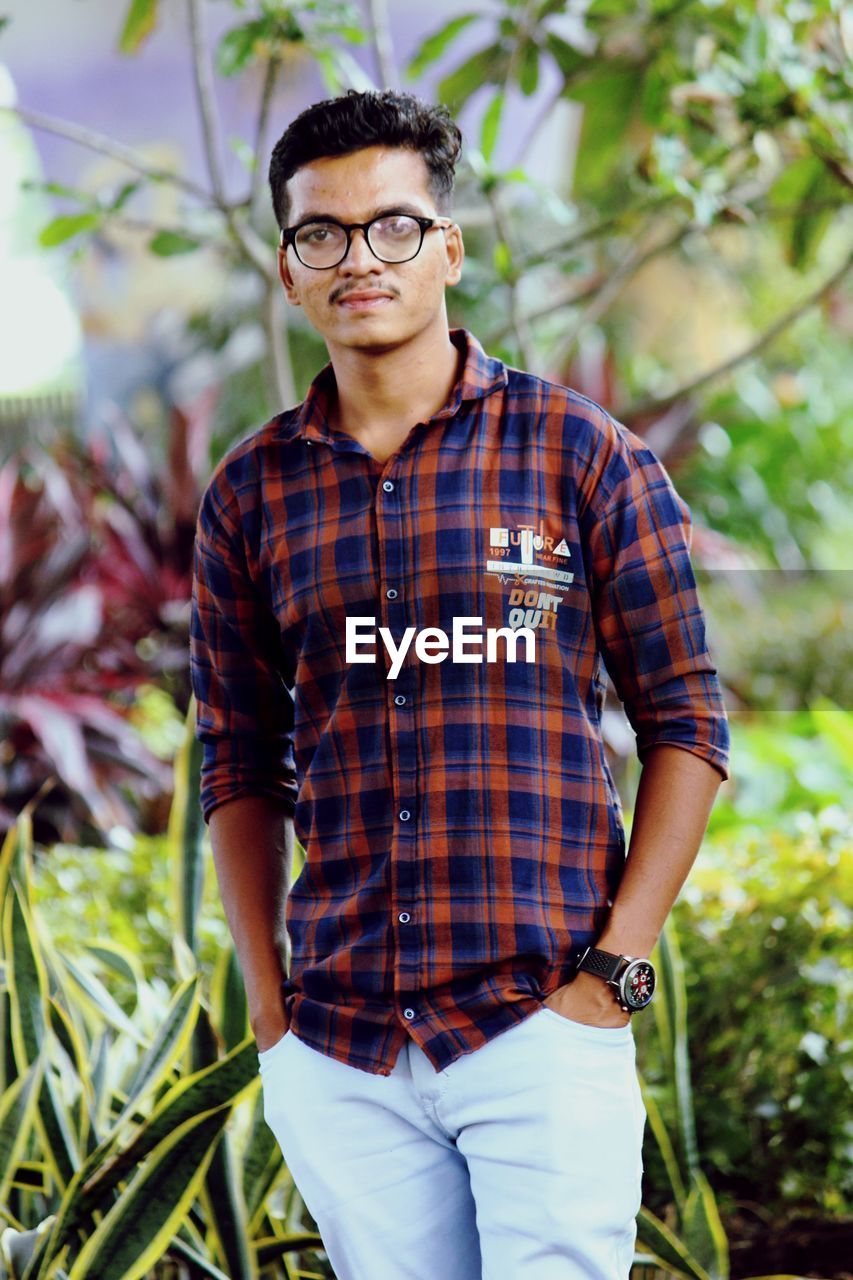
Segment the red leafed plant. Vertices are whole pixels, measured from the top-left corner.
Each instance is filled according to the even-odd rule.
[[[216,392],[210,392],[189,411],[173,409],[166,457],[158,461],[122,417],[84,441],[60,435],[50,447],[25,446],[0,466],[0,832],[6,832],[23,806],[39,789],[44,790],[34,814],[35,839],[97,843],[114,827],[159,830],[168,810],[173,769],[146,746],[129,717],[136,688],[152,683],[167,689],[183,714],[189,704],[188,633],[194,527],[208,455],[209,433]]]

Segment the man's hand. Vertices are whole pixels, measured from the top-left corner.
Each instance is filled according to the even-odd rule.
[[[611,988],[599,976],[581,971],[571,982],[560,987],[546,997],[543,1003],[556,1012],[573,1021],[603,1027],[617,1027],[626,1025],[632,1016],[621,1009]]]

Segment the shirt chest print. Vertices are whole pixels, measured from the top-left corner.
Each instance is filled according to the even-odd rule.
[[[490,526],[488,530],[489,556],[486,563],[486,572],[497,576],[498,581],[506,588],[505,600],[506,624],[513,630],[523,627],[556,630],[557,611],[574,579],[574,573],[566,567],[571,555],[565,536],[557,539],[545,533],[541,519],[537,530],[531,525],[519,525],[514,528]]]

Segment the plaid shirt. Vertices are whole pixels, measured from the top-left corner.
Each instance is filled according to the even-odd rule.
[[[353,436],[330,428],[327,412],[335,377],[328,363],[303,400],[233,447],[217,465],[202,499],[197,526],[190,647],[199,739],[204,747],[200,804],[206,823],[217,805],[253,792],[280,798],[307,857],[286,901],[292,967],[284,989],[293,1033],[334,1059],[386,1076],[410,1034],[440,1070],[538,1009],[544,996],[570,980],[582,950],[601,935],[623,870],[626,850],[621,808],[602,742],[603,660],[635,732],[639,757],[661,742],[695,753],[728,778],[728,726],[689,558],[691,516],[661,463],[642,441],[586,396],[489,358],[469,330],[452,329],[465,364],[448,402],[382,465]],[[455,618],[469,618],[466,654],[488,654],[470,638],[488,628],[530,628],[536,646],[533,662],[520,635],[514,663],[500,637],[494,662],[419,657],[413,641],[394,679],[388,649],[374,629],[385,627],[398,646],[406,629],[440,628],[451,642]],[[358,651],[372,661],[346,661],[346,618],[368,618]]]

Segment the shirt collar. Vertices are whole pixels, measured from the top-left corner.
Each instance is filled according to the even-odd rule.
[[[464,355],[462,371],[445,404],[430,420],[442,419],[454,416],[464,401],[484,398],[507,384],[507,368],[498,358],[487,355],[476,337],[468,330],[462,327],[449,329],[450,339]],[[299,405],[282,433],[282,438],[331,442],[343,434],[332,429],[329,424],[328,413],[331,399],[335,392],[336,383],[332,363],[328,362],[311,382],[303,402]]]

